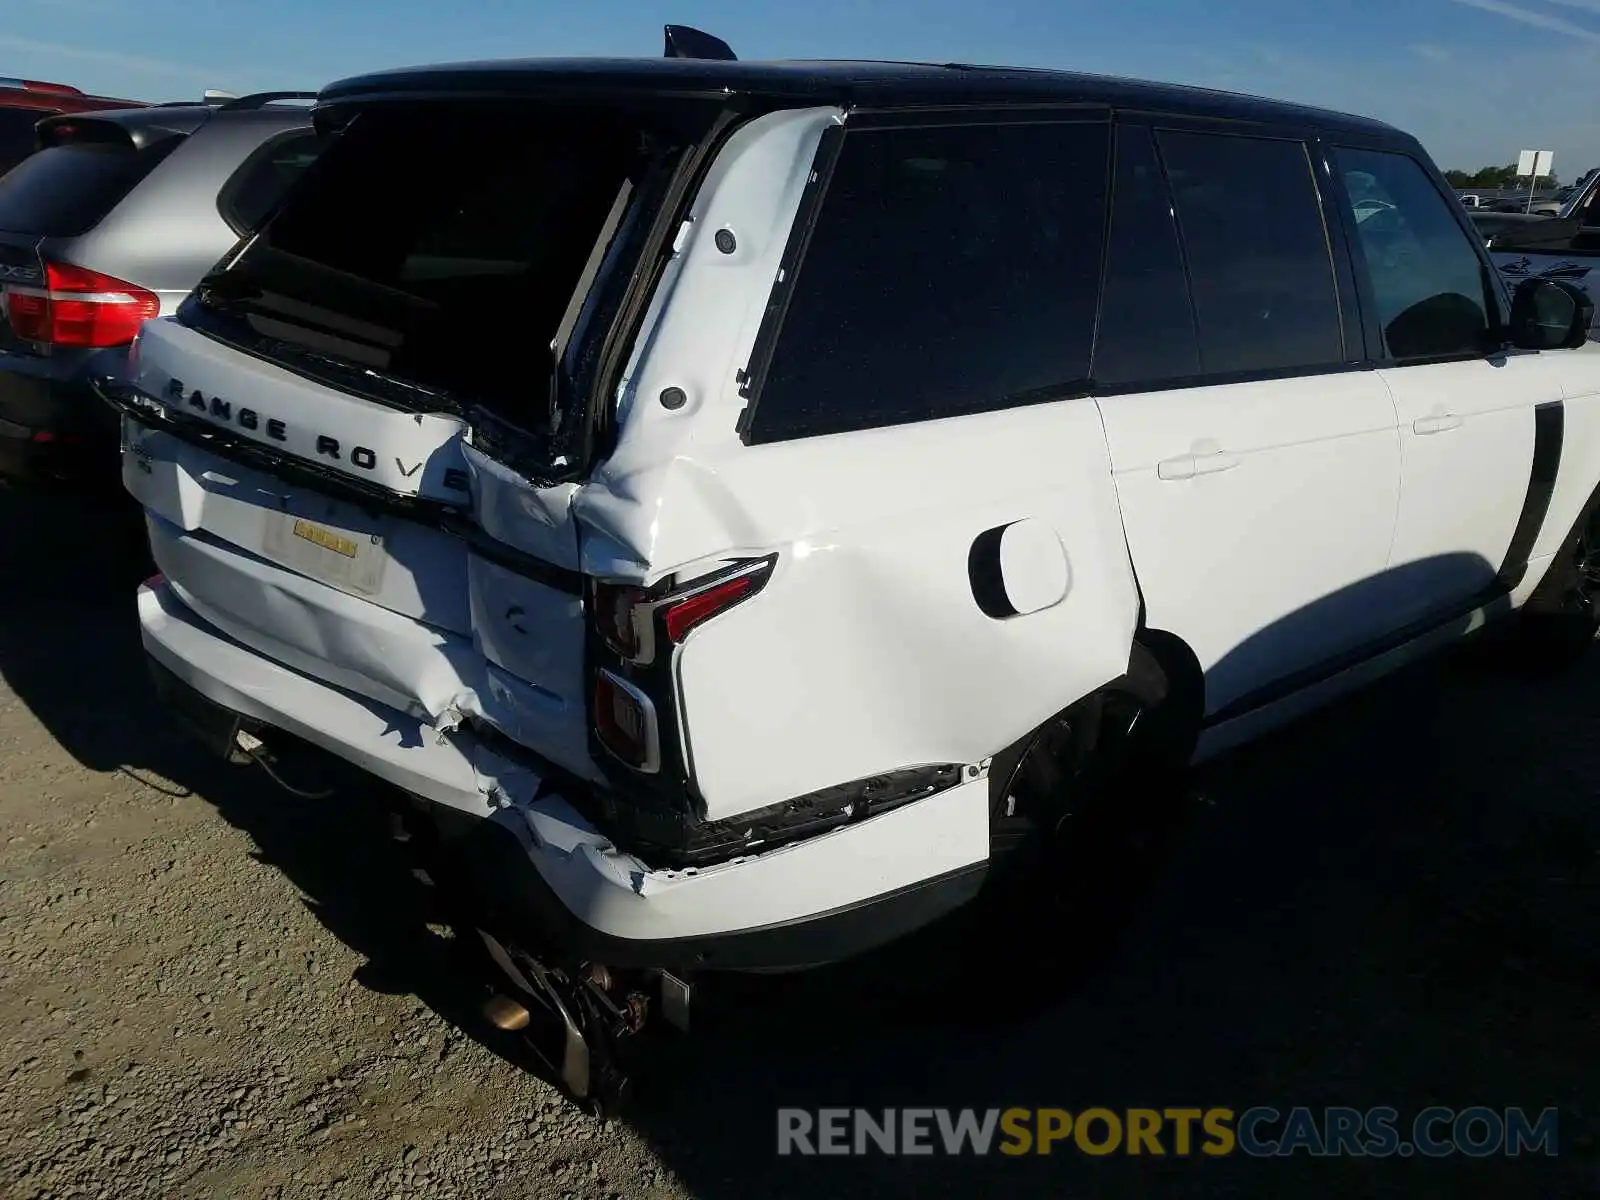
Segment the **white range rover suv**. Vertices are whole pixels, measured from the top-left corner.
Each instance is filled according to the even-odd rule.
[[[1236,96],[1060,73],[948,65],[739,63],[702,38],[693,58],[474,64],[371,75],[328,86],[313,114],[333,142],[264,229],[235,248],[176,315],[144,326],[132,383],[102,389],[124,416],[124,482],[145,509],[157,574],[138,593],[142,637],[162,692],[222,752],[242,760],[305,742],[359,766],[403,797],[435,865],[500,971],[499,1021],[557,1034],[552,1057],[571,1091],[595,1098],[615,1083],[614,1049],[653,1003],[679,1019],[697,972],[798,969],[859,954],[970,904],[1018,849],[1094,837],[1093,812],[1137,812],[1141,770],[1180,768],[1504,615],[1530,655],[1576,658],[1595,633],[1593,519],[1600,476],[1600,353],[1584,349],[1589,303],[1560,281],[1530,280],[1509,294],[1452,192],[1415,139],[1378,122]]]

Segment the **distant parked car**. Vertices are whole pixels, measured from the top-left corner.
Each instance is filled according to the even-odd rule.
[[[1473,193],[1468,193],[1464,194],[1459,194],[1458,198],[1464,206],[1472,209],[1476,209],[1486,207],[1487,203],[1483,197]]]
[[[219,102],[196,102],[52,117],[39,124],[40,149],[0,178],[0,475],[78,480],[98,461],[115,484],[117,422],[89,388],[90,374],[117,374],[144,320],[173,312],[208,269],[271,211],[285,188],[314,157],[317,146],[308,109],[273,102],[301,97],[296,93],[271,93]]]
[[[40,120],[60,114],[142,107],[145,102],[89,95],[69,85],[0,76],[0,176],[35,150],[35,127]]]
[[[1473,220],[1485,237],[1490,253],[1508,287],[1530,277],[1559,279],[1593,294],[1592,277],[1594,269],[1600,266],[1600,173],[1596,173],[1579,188],[1571,189],[1559,213],[1552,215],[1495,214],[1490,216],[1473,213]]]
[[[1551,195],[1535,199],[1527,211],[1533,214],[1549,216],[1559,215],[1573,189],[1569,188],[1557,192]]]

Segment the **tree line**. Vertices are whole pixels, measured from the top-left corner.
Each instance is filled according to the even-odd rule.
[[[1444,172],[1445,177],[1452,187],[1463,189],[1477,188],[1493,190],[1507,190],[1520,189],[1524,182],[1516,175],[1516,163],[1500,166],[1483,167],[1474,172],[1452,169]],[[1556,173],[1537,177],[1534,181],[1535,190],[1554,188],[1560,185]],[[1578,181],[1579,185],[1587,181],[1599,167],[1584,174]]]

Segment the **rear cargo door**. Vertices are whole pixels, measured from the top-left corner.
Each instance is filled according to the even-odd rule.
[[[204,280],[177,319],[150,323],[139,348],[135,385],[146,406],[123,475],[150,512],[158,564],[198,615],[266,655],[440,723],[479,716],[570,768],[587,773],[580,545],[570,508],[589,454],[597,341],[617,309],[679,149],[674,129],[641,129],[641,117],[606,110],[476,109],[466,114],[445,104],[436,112],[363,111],[334,141],[261,230]]]

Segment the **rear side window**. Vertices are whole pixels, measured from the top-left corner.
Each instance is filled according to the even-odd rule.
[[[1388,356],[1398,360],[1484,353],[1490,325],[1484,272],[1478,253],[1441,194],[1418,163],[1403,154],[1340,148],[1335,151],[1336,164],[1343,177]]]
[[[767,442],[979,412],[1086,391],[1103,245],[1109,126],[1096,122],[855,130],[845,135],[751,413],[747,441]]]
[[[143,151],[126,144],[95,142],[54,146],[38,151],[0,177],[0,230],[55,237],[73,236],[86,232],[107,215],[182,139],[175,136]]]
[[[37,121],[51,114],[29,109],[0,108],[0,174],[4,174],[10,168],[30,155],[35,149],[35,126]]]
[[[1093,365],[1095,385],[1116,388],[1200,375],[1199,349],[1190,297],[1172,207],[1149,128],[1122,125],[1118,132],[1106,272]]]
[[[1162,130],[1156,137],[1172,193],[1190,278],[1203,372],[1224,375],[1337,365],[1343,356],[1342,328],[1328,237],[1308,155],[1300,141]]]
[[[224,218],[237,233],[244,234],[259,229],[275,209],[287,190],[316,158],[321,144],[315,133],[309,131],[279,137],[265,144],[240,167],[219,195],[218,206]]]

